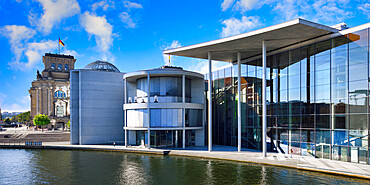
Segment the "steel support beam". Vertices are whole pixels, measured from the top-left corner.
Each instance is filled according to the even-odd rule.
[[[267,124],[266,109],[266,45],[265,41],[262,41],[262,63],[263,71],[262,78],[263,76],[262,83],[262,149],[263,157],[266,157],[267,148],[266,137],[266,128]]]
[[[241,54],[239,51],[237,54],[238,73],[238,92],[237,97],[238,99],[237,104],[238,102],[237,112],[238,130],[238,152],[242,151],[241,150]]]
[[[209,74],[208,77],[208,151],[211,152],[212,150],[212,65],[211,52],[208,52],[209,69],[208,74]]]

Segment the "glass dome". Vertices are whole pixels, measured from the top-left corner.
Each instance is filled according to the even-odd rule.
[[[116,72],[120,72],[118,68],[112,64],[106,61],[98,61],[100,60],[93,62],[87,65],[86,66],[84,69],[92,70],[105,71]]]

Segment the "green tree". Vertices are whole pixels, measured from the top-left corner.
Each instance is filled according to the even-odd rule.
[[[46,125],[50,124],[50,120],[47,115],[41,114],[39,114],[35,116],[33,120],[34,125],[41,126],[43,132],[43,126]]]
[[[67,127],[70,128],[70,119],[67,123]]]
[[[13,118],[14,122],[28,123],[30,120],[30,111],[26,111],[28,112],[25,112],[13,117],[12,120]]]

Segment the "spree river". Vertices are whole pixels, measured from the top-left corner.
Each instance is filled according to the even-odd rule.
[[[164,156],[120,153],[116,152],[76,151],[54,150],[34,150],[12,149],[0,149],[0,184],[108,184],[186,184],[296,184],[368,184],[369,181],[357,179],[304,171],[286,168],[251,164],[208,159],[170,156]]]

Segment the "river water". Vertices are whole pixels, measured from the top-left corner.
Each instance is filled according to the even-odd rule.
[[[370,182],[365,180],[324,174],[279,167],[206,159],[185,157],[132,154],[113,152],[77,151],[49,150],[0,149],[0,184],[108,184],[171,184],[175,185],[182,184],[279,184],[369,184]]]

